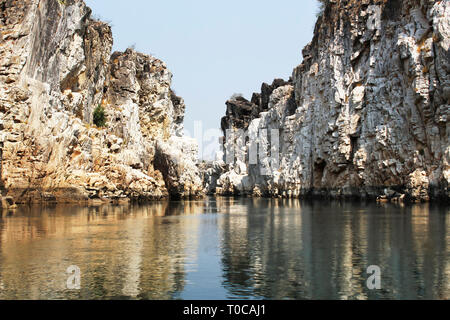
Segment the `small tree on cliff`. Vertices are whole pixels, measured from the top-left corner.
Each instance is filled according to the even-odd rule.
[[[106,125],[106,118],[105,111],[103,107],[99,105],[94,111],[93,116],[93,120],[94,124],[98,127],[105,127]]]

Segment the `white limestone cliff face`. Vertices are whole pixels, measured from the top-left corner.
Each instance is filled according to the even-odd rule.
[[[204,193],[203,181],[198,173],[197,163],[198,151],[198,146],[196,140],[184,137],[172,136],[168,141],[160,140],[157,142],[154,163],[155,168],[159,170],[162,174],[166,183],[169,193],[180,198],[195,198]]]
[[[294,70],[291,84],[278,88],[271,94],[269,109],[252,118],[247,127],[249,137],[257,137],[260,129],[279,129],[280,141],[279,167],[272,168],[268,175],[261,175],[262,164],[249,165],[249,142],[242,148],[237,147],[236,158],[246,159],[231,166],[220,178],[216,190],[217,194],[245,194],[293,197],[312,195],[339,197],[376,197],[387,199],[407,197],[412,200],[449,199],[450,163],[450,51],[450,1],[392,1],[328,1],[325,11],[317,23],[313,41],[303,50],[304,62]],[[235,128],[232,114],[228,113],[222,123],[230,124],[225,129]],[[290,106],[292,91],[295,96],[295,112]]]
[[[177,138],[179,146],[189,145],[193,149],[192,141],[181,136],[185,106],[183,100],[175,95],[171,89],[172,75],[163,62],[153,57],[138,53],[130,49],[123,53],[117,52],[111,55],[112,41],[111,28],[107,24],[91,19],[91,10],[80,0],[27,0],[23,1],[0,0],[0,139],[4,141],[2,165],[1,186],[6,193],[18,202],[65,201],[75,201],[93,199],[159,199],[169,196],[168,183],[172,177],[163,175],[154,165],[156,145]],[[190,171],[173,195],[178,196],[201,196],[202,187],[195,164],[196,159],[181,153],[180,160]],[[93,123],[93,110],[102,105],[106,114],[106,128],[97,128]],[[173,174],[177,174],[180,168],[176,167]]]

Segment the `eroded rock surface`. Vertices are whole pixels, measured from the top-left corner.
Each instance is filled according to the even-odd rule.
[[[261,109],[254,117],[255,103],[232,109],[228,103],[227,115],[222,122],[222,129],[248,129],[248,137],[267,144],[259,133],[261,129],[279,130],[280,149],[279,166],[271,167],[268,174],[261,174],[264,164],[253,165],[249,163],[249,141],[233,141],[225,143],[225,149],[235,146],[236,160],[220,178],[216,190],[218,194],[245,194],[293,197],[312,195],[339,197],[363,197],[408,198],[412,200],[449,199],[450,163],[450,51],[450,1],[384,1],[368,0],[360,1],[328,1],[325,11],[316,24],[314,39],[303,51],[304,62],[293,71],[292,83],[284,83],[271,91],[267,110]],[[253,102],[262,101],[261,94],[254,95]],[[293,107],[292,93],[296,99]]]
[[[197,162],[198,148],[196,140],[174,136],[170,138],[167,142],[161,140],[157,142],[154,164],[156,169],[161,172],[163,176],[170,194],[176,197],[187,198],[196,198],[200,196],[204,193],[203,181],[198,174]]]
[[[91,18],[91,11],[82,0],[0,0],[0,137],[4,142],[2,168],[2,182],[8,195],[21,202],[62,201],[75,201],[91,199],[158,199],[172,195],[179,197],[192,194],[200,195],[202,189],[198,171],[194,165],[182,167],[193,171],[183,172],[183,179],[177,189],[170,185],[172,177],[154,168],[156,146],[177,138],[177,147],[192,146],[192,141],[181,136],[185,106],[182,98],[176,96],[171,88],[172,75],[163,62],[153,57],[130,50],[111,54],[113,40],[110,27],[106,24]],[[99,128],[93,124],[93,111],[98,106],[104,107],[107,127]],[[171,169],[174,175],[180,175],[177,167]],[[176,150],[167,155],[169,162],[172,154],[176,155]],[[177,154],[183,162],[185,153]],[[193,161],[189,155],[185,158],[188,163]]]

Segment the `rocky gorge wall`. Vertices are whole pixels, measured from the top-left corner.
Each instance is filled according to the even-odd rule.
[[[326,2],[326,6],[316,25],[313,40],[303,50],[304,62],[293,70],[292,80],[285,82],[277,80],[272,85],[264,84],[261,94],[255,94],[250,102],[241,97],[227,102],[227,115],[221,120],[224,134],[242,129],[246,130],[246,137],[224,137],[224,153],[234,152],[232,163],[225,164],[226,157],[208,168],[204,177],[208,192],[223,195],[239,194],[244,195],[286,197],[313,196],[375,198],[382,200],[401,200],[424,201],[432,199],[449,199],[450,164],[450,1],[410,0],[401,1],[391,0],[331,0]],[[260,135],[262,130],[279,132],[279,149],[272,150],[278,164],[269,168],[260,155],[258,164],[250,162],[252,143],[270,145],[271,139]],[[270,168],[268,174],[261,171]]]
[[[195,141],[182,136],[185,106],[182,98],[176,96],[171,87],[172,75],[163,61],[131,50],[111,54],[113,39],[109,25],[92,18],[90,9],[80,0],[0,0],[0,140],[3,144],[0,184],[4,194],[19,202],[66,201],[83,201],[91,199],[123,200],[128,199],[159,199],[167,197],[194,197],[202,195],[203,187],[196,164],[197,147]],[[99,128],[93,124],[94,109],[100,106],[106,111],[106,126]]]

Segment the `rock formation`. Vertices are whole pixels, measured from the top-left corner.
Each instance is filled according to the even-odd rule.
[[[227,107],[226,116],[222,118],[221,127],[223,132],[230,128],[247,129],[251,121],[259,117],[260,113],[269,110],[269,101],[271,96],[275,89],[292,83],[292,81],[286,82],[281,79],[274,79],[272,86],[264,82],[261,89],[261,93],[254,93],[250,101],[239,95],[232,98],[226,102]],[[292,95],[290,102],[290,111],[295,111],[296,106],[295,104],[294,95]]]
[[[185,105],[182,98],[176,96],[171,87],[172,75],[161,60],[130,50],[111,54],[113,41],[110,26],[91,17],[91,11],[82,0],[0,0],[0,141],[4,141],[1,182],[7,195],[20,202],[65,201],[82,201],[90,199],[159,199],[171,195],[177,197],[200,196],[203,190],[194,155],[196,147],[192,141],[182,136]],[[100,128],[93,124],[93,112],[98,107],[103,108],[106,116],[106,126]],[[161,147],[169,143],[170,148]]]
[[[415,201],[434,199],[449,200],[450,162],[450,2],[425,0],[332,0],[326,1],[326,6],[316,25],[313,40],[303,51],[304,62],[294,70],[291,82],[263,86],[262,94],[255,94],[251,102],[242,99],[227,102],[227,115],[222,121],[222,130],[247,129],[246,139],[227,136],[224,146],[228,153],[232,150],[235,154],[234,161],[217,181],[216,192],[220,194],[241,194],[290,197],[315,196],[378,198],[384,200],[405,198]],[[261,135],[262,128],[279,133],[279,152],[272,150],[276,164],[266,173],[261,170],[267,168],[264,157],[259,157],[258,165],[250,162],[252,142],[268,145],[271,139]]]

